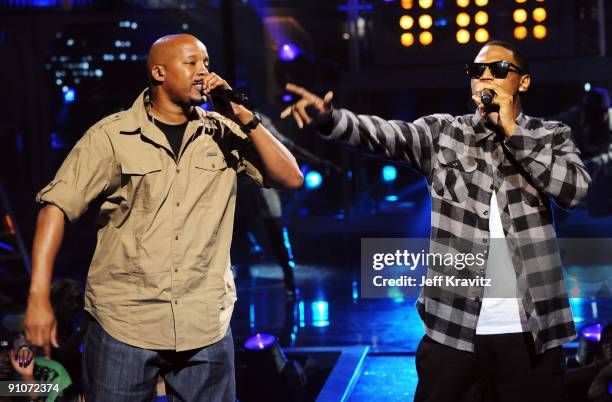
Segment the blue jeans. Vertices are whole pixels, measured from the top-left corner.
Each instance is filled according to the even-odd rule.
[[[231,330],[219,341],[206,347],[180,352],[169,350],[151,350],[134,347],[117,340],[104,331],[95,319],[91,318],[85,337],[82,361],[83,383],[87,402],[151,402],[154,396],[158,375],[165,379],[167,397],[169,402],[182,401],[235,402],[235,384],[234,351]]]

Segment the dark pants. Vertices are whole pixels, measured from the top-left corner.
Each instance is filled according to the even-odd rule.
[[[462,351],[443,345],[426,336],[421,340],[416,353],[416,366],[419,379],[415,397],[415,402],[540,402],[544,401],[567,402],[564,383],[564,357],[561,347],[553,348],[539,355],[534,352],[533,341],[529,333],[519,334],[481,335],[476,336],[474,353]]]
[[[128,345],[113,338],[92,318],[88,327],[84,342],[84,350],[82,362],[83,382],[87,402],[151,402],[155,391],[158,375],[162,376],[165,381],[168,401],[210,401],[235,402],[235,377],[233,339],[229,328],[225,337],[218,342],[203,348],[180,352],[168,350],[153,350],[143,349]]]

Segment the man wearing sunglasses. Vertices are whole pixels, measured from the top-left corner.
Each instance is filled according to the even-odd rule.
[[[565,208],[575,207],[586,195],[591,181],[572,139],[570,129],[561,123],[526,116],[522,111],[520,94],[528,90],[531,79],[525,57],[510,43],[495,41],[485,44],[473,62],[466,66],[476,111],[464,116],[438,114],[422,117],[413,122],[388,121],[375,116],[357,115],[348,110],[332,108],[333,93],[328,92],[323,99],[290,83],[286,88],[302,97],[299,101],[282,112],[281,117],[292,116],[300,128],[311,124],[323,136],[408,165],[422,173],[428,181],[432,198],[431,238],[430,252],[441,245],[484,255],[486,264],[457,271],[457,267],[431,264],[427,275],[450,273],[469,279],[487,277],[491,286],[485,288],[486,280],[466,287],[437,285],[424,288],[416,304],[426,332],[416,352],[416,365],[419,378],[415,401],[442,402],[471,401],[566,401],[563,378],[564,360],[561,345],[576,336],[556,243],[550,200]]]

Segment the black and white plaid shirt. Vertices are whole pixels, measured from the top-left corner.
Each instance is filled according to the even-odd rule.
[[[523,331],[532,333],[537,352],[541,352],[573,339],[575,331],[554,231],[550,198],[563,208],[573,208],[586,196],[591,180],[579,156],[579,152],[573,142],[570,129],[562,123],[519,115],[517,131],[507,140],[495,127],[481,120],[479,114],[459,116],[437,114],[424,117],[410,123],[402,121],[387,121],[375,116],[357,115],[345,109],[333,111],[331,122],[319,127],[323,137],[344,142],[350,145],[392,160],[406,163],[424,175],[429,185],[432,198],[431,245],[448,243],[449,239],[467,243],[472,252],[487,252],[489,245],[489,211],[492,192],[496,191],[502,224],[517,276],[517,296],[527,319],[523,323]],[[424,323],[427,335],[439,342],[460,350],[473,351],[475,331],[484,290],[483,286],[473,286],[459,294],[455,289],[437,289],[435,293],[422,292],[417,301],[417,310]],[[464,275],[473,277],[484,270],[465,270]]]

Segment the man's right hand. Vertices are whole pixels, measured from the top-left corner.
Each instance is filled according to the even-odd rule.
[[[314,116],[309,115],[307,109],[315,108],[318,114],[317,119],[323,119],[330,115],[333,109],[332,102],[333,96],[333,92],[329,91],[325,94],[324,98],[321,98],[303,88],[289,82],[286,86],[286,90],[302,97],[301,99],[292,105],[282,111],[280,117],[283,119],[291,115],[300,129],[312,122]]]
[[[30,344],[43,348],[44,355],[47,359],[51,357],[51,345],[56,348],[60,348],[57,339],[57,326],[55,316],[48,297],[40,296],[29,296],[24,322],[26,334],[26,338]]]

